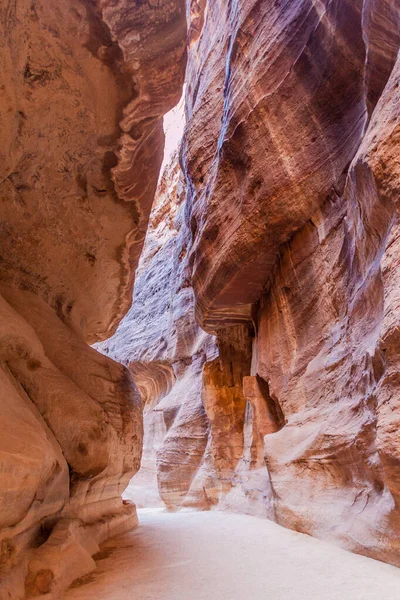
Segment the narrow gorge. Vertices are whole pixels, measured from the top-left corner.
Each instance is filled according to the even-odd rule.
[[[157,507],[168,511],[168,522],[154,521],[166,540],[181,511],[183,531],[201,522],[187,517],[187,510],[208,511],[203,530],[216,526],[214,514],[241,513],[243,526],[253,533],[250,516],[261,518],[260,531],[274,539],[274,527],[283,526],[282,540],[296,548],[295,531],[365,556],[400,567],[400,10],[399,0],[27,0],[0,0],[0,127],[2,142],[0,149],[0,600],[59,599],[84,582],[114,539],[138,526],[137,508]],[[132,591],[117,599],[190,600],[177,594],[132,596]],[[192,598],[234,599],[212,594]],[[146,529],[138,534],[146,550]],[[349,594],[344,600],[368,598]]]

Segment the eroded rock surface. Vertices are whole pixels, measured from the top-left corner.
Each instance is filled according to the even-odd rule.
[[[399,281],[398,239],[399,153],[399,3],[384,0],[264,2],[215,0],[187,3],[190,21],[186,97],[187,122],[180,155],[183,181],[178,235],[171,260],[168,244],[159,246],[160,262],[172,272],[164,277],[154,257],[142,263],[140,301],[134,300],[138,319],[130,320],[136,347],[124,363],[143,362],[141,375],[155,434],[155,414],[162,424],[157,435],[157,474],[162,499],[170,506],[190,505],[228,507],[265,515],[290,528],[340,543],[355,551],[399,565],[399,383],[398,379]],[[196,329],[192,306],[198,323],[215,339],[219,352],[201,359],[195,375],[187,383],[175,367],[174,340]],[[168,297],[175,303],[182,287],[191,291],[186,315],[165,306]],[[152,319],[148,318],[142,346],[138,335],[143,307],[153,302]],[[197,350],[188,345],[184,355],[193,368]],[[196,405],[201,424],[186,417]],[[123,344],[114,346],[113,357],[124,356]],[[153,293],[155,280],[162,286],[161,294]]]
[[[140,506],[156,506],[162,504],[161,499],[170,507],[192,504],[196,506],[207,504],[203,490],[190,492],[193,481],[203,461],[208,439],[209,422],[202,400],[203,365],[217,354],[214,337],[201,330],[194,320],[194,299],[186,257],[189,234],[183,224],[185,198],[182,177],[175,152],[165,170],[157,192],[144,248],[137,272],[132,306],[112,338],[98,345],[98,349],[126,365],[131,371],[144,403],[144,449],[141,469],[125,493],[125,497],[132,499]]]
[[[119,497],[139,465],[142,441],[141,402],[145,407],[144,461],[125,496],[143,505],[164,503],[169,507],[229,508],[263,515],[296,530],[332,540],[358,552],[399,565],[400,520],[399,387],[399,151],[400,5],[386,0],[242,0],[134,2],[127,0],[70,0],[63,2],[2,2],[1,7],[0,194],[1,205],[0,262],[1,443],[0,464],[0,593],[6,598],[49,594],[53,599],[74,578],[90,571],[99,541],[136,523],[135,509]],[[161,179],[133,292],[134,274],[143,245],[162,158],[162,116],[180,99],[188,43],[189,47],[185,94],[186,126],[181,147]],[[109,358],[86,345],[112,336],[99,347]]]
[[[62,587],[95,567],[92,557],[101,541],[137,524],[135,507],[121,501],[121,492],[139,466],[142,446],[142,410],[140,397],[129,370],[87,346],[112,334],[131,302],[134,274],[143,242],[163,154],[162,117],[180,98],[186,55],[186,20],[184,2],[133,3],[126,0],[10,1],[0,2],[0,126],[2,137],[0,152],[0,382],[0,597],[16,599],[43,595],[58,600]]]
[[[265,404],[275,415],[276,428],[264,435],[264,458],[269,477],[275,519],[289,527],[343,543],[354,550],[398,563],[399,537],[397,428],[396,343],[399,316],[396,251],[398,207],[397,133],[399,114],[395,107],[398,93],[399,6],[394,2],[301,2],[285,3],[217,2],[206,5],[202,33],[190,50],[188,101],[189,122],[183,145],[183,164],[188,190],[188,222],[192,235],[190,254],[197,317],[210,333],[248,316],[254,332],[250,375],[263,383]],[[214,27],[217,11],[226,26]],[[248,399],[255,415],[253,388]],[[256,417],[256,430],[265,427]],[[248,379],[243,388],[248,395]]]

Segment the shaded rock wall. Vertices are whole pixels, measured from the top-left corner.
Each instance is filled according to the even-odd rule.
[[[87,345],[110,335],[130,305],[135,271],[142,245],[161,163],[164,139],[162,117],[180,98],[186,54],[186,24],[184,3],[177,1],[135,5],[125,0],[69,0],[65,2],[0,1],[0,90],[0,128],[3,136],[0,152],[0,371],[1,385],[0,408],[0,597],[15,599],[45,594],[58,600],[61,590],[74,579],[95,568],[92,557],[100,541],[137,524],[135,507],[121,501],[121,493],[139,465],[142,445],[142,410],[140,397],[129,371]]]
[[[228,335],[222,330],[215,336],[205,333],[196,323],[194,315],[194,300],[188,256],[189,230],[184,226],[186,191],[176,151],[167,165],[160,181],[151,215],[146,239],[136,276],[132,306],[112,337],[95,348],[129,367],[144,403],[144,441],[141,468],[124,493],[124,497],[143,507],[154,506],[209,508],[216,505],[236,508],[271,516],[271,503],[264,489],[269,489],[265,469],[260,469],[261,457],[257,463],[258,470],[249,474],[248,464],[256,443],[252,441],[252,415],[248,416],[244,433],[246,402],[242,387],[243,378],[250,374],[251,344],[247,325],[237,325]],[[230,496],[234,480],[245,486],[245,493],[240,485]],[[264,418],[262,407],[255,418]]]
[[[188,233],[183,224],[185,195],[176,151],[167,166],[160,181],[151,216],[145,244],[137,272],[132,306],[112,338],[96,346],[99,350],[125,364],[132,373],[144,404],[144,444],[141,470],[133,479],[124,496],[135,501],[139,506],[162,505],[161,499],[170,507],[191,504],[202,505],[204,501],[202,489],[192,499],[190,490],[194,479],[202,463],[207,443],[209,423],[202,402],[203,365],[217,354],[214,337],[205,333],[195,322],[193,290],[190,284],[190,274],[185,257],[187,253]]]
[[[126,364],[145,358],[144,378],[151,419],[160,418],[155,459],[161,498],[169,505],[215,506],[262,514],[294,529],[338,542],[352,549],[399,565],[398,350],[399,307],[398,214],[398,163],[399,3],[382,0],[275,2],[271,1],[188,2],[189,38],[186,97],[187,123],[180,153],[183,183],[178,239],[186,240],[182,248],[175,240],[173,261],[166,245],[160,247],[163,269],[171,270],[167,278],[155,270],[152,259],[142,264],[140,304],[129,328],[136,333],[146,303],[154,301],[151,324],[153,351],[149,337],[138,340]],[[203,356],[190,382],[172,369],[176,354],[160,348],[195,326],[192,309],[199,324],[216,339],[219,355]],[[158,308],[170,293],[174,303],[183,287],[191,297],[184,321],[180,311]],[[151,292],[148,281],[158,281],[163,287],[160,297]],[[185,360],[193,365],[197,351],[188,346]],[[198,406],[196,425],[186,416]],[[115,346],[113,356],[120,357],[123,345]]]
[[[276,261],[279,249],[311,216],[333,186],[344,186],[343,173],[356,152],[366,119],[364,72],[365,48],[361,23],[361,2],[238,2],[231,4],[222,0],[207,4],[202,34],[191,50],[189,60],[187,106],[189,122],[183,145],[183,160],[189,193],[190,223],[192,234],[191,258],[198,319],[206,328],[215,329],[225,320],[249,320],[252,304],[257,301]],[[216,28],[217,14],[220,21]]]

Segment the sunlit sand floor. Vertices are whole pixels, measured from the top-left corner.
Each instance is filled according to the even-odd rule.
[[[307,600],[400,600],[400,570],[384,563],[349,553],[327,543],[283,528],[266,520],[223,512],[184,512],[170,513],[157,509],[139,511],[140,526],[135,530],[105,543],[98,557],[98,570],[70,590],[65,596],[67,600]]]

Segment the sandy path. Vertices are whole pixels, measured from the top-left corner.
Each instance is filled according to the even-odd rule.
[[[352,554],[321,541],[285,529],[266,520],[240,515],[218,512],[192,512],[168,513],[157,510],[139,511],[140,527],[134,531],[104,544],[98,566],[98,571],[88,578],[88,582],[67,592],[66,600],[307,600],[400,600],[400,569],[363,557]]]

